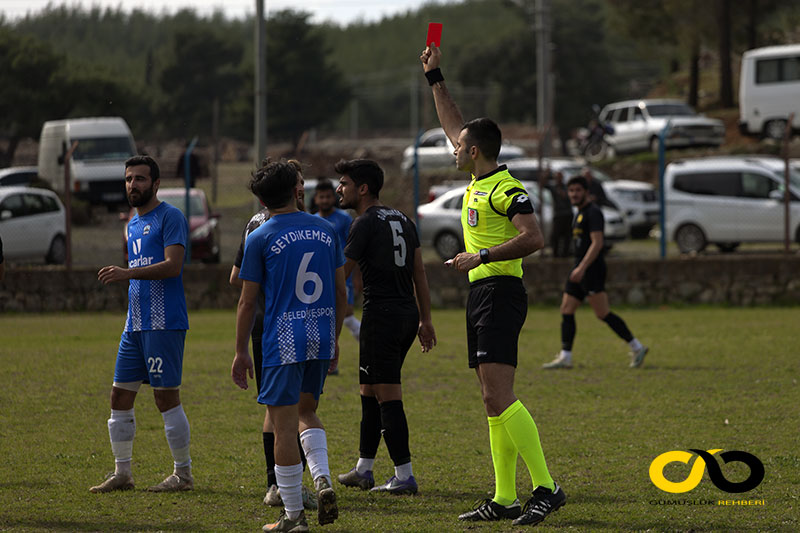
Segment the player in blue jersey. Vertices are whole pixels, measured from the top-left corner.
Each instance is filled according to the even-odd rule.
[[[287,162],[269,162],[254,173],[250,188],[269,210],[272,217],[248,236],[239,276],[244,281],[237,312],[236,351],[231,371],[233,382],[245,390],[248,386],[247,377],[253,378],[253,364],[249,352],[248,342],[260,290],[264,295],[264,330],[262,342],[262,375],[258,402],[267,405],[275,433],[275,474],[285,509],[277,522],[263,526],[265,531],[308,531],[301,495],[302,465],[296,439],[298,429],[318,496],[318,520],[320,524],[332,523],[338,516],[335,493],[332,488],[328,464],[326,435],[316,409],[329,368],[338,355],[338,335],[341,329],[346,297],[343,253],[339,240],[330,224],[312,215],[299,211],[295,202],[299,194],[297,169]]]
[[[314,201],[318,209],[317,215],[325,219],[333,225],[340,240],[342,247],[346,245],[349,232],[353,219],[346,211],[336,207],[337,200],[334,187],[331,181],[323,179],[316,184]],[[354,314],[354,300],[355,292],[353,278],[358,273],[352,272],[346,279],[347,291],[347,306],[343,323],[350,331],[355,339],[359,341],[360,328],[361,324]]]
[[[193,486],[189,449],[190,428],[180,400],[179,389],[181,381],[184,344],[188,322],[182,277],[183,262],[188,234],[188,223],[180,210],[161,201],[156,197],[160,181],[159,166],[150,156],[134,156],[125,162],[126,191],[129,202],[138,212],[127,225],[128,267],[106,266],[99,271],[98,280],[105,284],[129,280],[129,306],[125,328],[120,341],[111,395],[111,418],[107,421],[116,471],[102,483],[90,488],[91,492],[100,493],[134,488],[131,467],[132,450],[135,431],[134,402],[141,383],[149,383],[154,392],[155,402],[163,417],[166,437],[174,459],[174,471],[165,480],[149,489],[156,492],[192,490]]]

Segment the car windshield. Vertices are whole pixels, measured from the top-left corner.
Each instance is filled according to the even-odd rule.
[[[646,106],[648,112],[651,117],[687,116],[695,116],[696,112],[689,106],[684,104],[652,104]]]
[[[134,155],[130,138],[126,137],[103,137],[101,138],[79,138],[73,140],[78,141],[78,145],[72,156],[74,160],[124,160]]]
[[[205,209],[201,196],[190,196],[190,206],[191,216],[205,216]],[[179,208],[185,217],[185,196],[181,195],[166,195],[160,198],[161,200],[166,202],[175,207]]]
[[[800,189],[800,172],[790,169],[789,173],[790,181],[791,186],[796,189]],[[783,170],[773,172],[779,178],[779,182],[781,185],[781,190],[783,190],[783,185],[785,182],[785,174]]]

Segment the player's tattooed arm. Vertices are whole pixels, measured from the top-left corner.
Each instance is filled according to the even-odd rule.
[[[335,273],[336,305],[335,339],[335,349],[334,356],[329,367],[329,373],[335,371],[338,366],[339,350],[338,340],[341,332],[346,311],[347,305],[346,270],[347,263],[336,269]],[[350,258],[348,262],[352,261]]]
[[[255,313],[258,295],[260,288],[259,284],[248,280],[244,280],[237,310],[236,325],[236,337],[235,356],[232,363],[231,376],[234,383],[245,391],[248,387],[247,377],[254,379],[254,367],[249,351],[249,342],[255,318]]]
[[[414,254],[414,267],[413,278],[419,311],[420,317],[420,321],[418,331],[418,336],[421,346],[422,352],[429,352],[436,344],[437,340],[431,316],[430,292],[426,274],[422,260],[420,248],[416,247]]]

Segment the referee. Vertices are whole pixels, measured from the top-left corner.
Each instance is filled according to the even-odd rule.
[[[460,271],[469,273],[470,289],[466,312],[469,367],[476,370],[488,419],[490,445],[495,474],[495,496],[480,502],[470,511],[460,515],[459,520],[484,521],[512,519],[514,525],[537,524],[567,501],[564,492],[553,480],[548,471],[536,426],[531,415],[514,394],[513,385],[517,362],[518,338],[527,313],[527,296],[522,281],[522,258],[543,247],[544,241],[528,196],[521,183],[510,175],[505,165],[498,167],[497,158],[501,144],[501,133],[496,123],[485,117],[464,123],[461,113],[448,91],[439,67],[441,52],[435,45],[423,50],[420,57],[426,77],[432,89],[437,113],[443,129],[455,148],[456,168],[471,174],[472,178],[463,198],[461,217],[466,253],[461,253],[447,263]],[[522,510],[516,495],[515,474],[518,453],[522,456],[531,475],[534,491]]]

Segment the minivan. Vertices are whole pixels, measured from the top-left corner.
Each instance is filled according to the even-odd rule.
[[[700,252],[711,242],[723,252],[734,251],[743,242],[782,242],[784,238],[784,163],[780,158],[759,156],[715,157],[675,161],[667,166],[664,181],[667,235],[676,242],[681,253]],[[800,172],[790,171],[790,237],[800,243]]]
[[[126,202],[124,171],[124,161],[136,153],[134,139],[126,122],[121,117],[95,117],[48,121],[43,124],[40,137],[38,160],[39,176],[58,192],[64,192],[64,164],[65,154],[75,140],[78,144],[70,160],[71,191],[74,195],[85,200],[94,205],[101,204],[114,205]]]
[[[738,126],[743,134],[761,135],[774,139],[783,139],[789,115],[794,112],[792,128],[796,130],[800,129],[800,44],[773,46],[749,50],[742,55],[739,94],[740,117]]]

